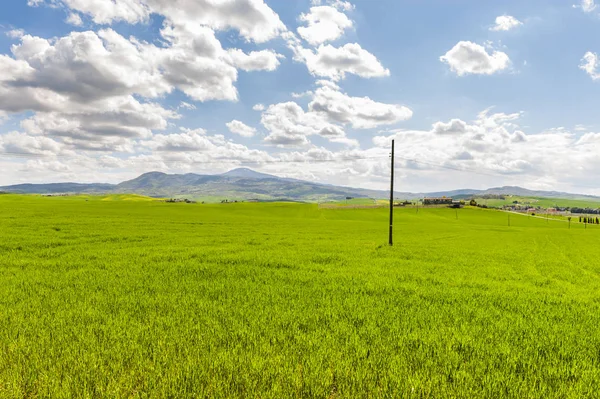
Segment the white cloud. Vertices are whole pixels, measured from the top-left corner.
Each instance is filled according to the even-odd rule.
[[[162,36],[169,42],[170,47],[163,49],[155,49],[155,57],[163,71],[163,77],[168,85],[177,87],[192,99],[198,101],[221,100],[238,101],[238,93],[234,84],[237,80],[238,76],[236,68],[222,58],[228,56],[215,36],[214,31],[210,28],[197,25],[189,25],[181,26],[165,25],[161,32]]]
[[[597,7],[594,0],[581,0],[581,4],[579,5],[575,5],[574,7],[580,8],[586,13],[590,13],[594,11]]]
[[[196,101],[219,100],[237,101],[237,67],[247,70],[274,70],[279,64],[279,55],[270,50],[255,51],[248,54],[236,49],[224,50],[211,28],[195,25],[175,26],[166,24],[160,32],[167,44],[160,47],[133,39],[126,39],[111,29],[97,31],[73,32],[66,36],[50,40],[28,35],[23,35],[19,44],[12,46],[12,56],[0,55],[0,114],[34,111],[34,115],[22,123],[29,132],[52,135],[73,146],[97,150],[130,149],[132,144],[126,140],[149,136],[153,130],[165,130],[170,120],[179,118],[178,114],[149,101],[179,89]],[[183,108],[191,109],[192,105],[184,101]]]
[[[4,55],[0,55],[0,110],[13,113],[33,111],[34,115],[21,123],[29,133],[59,137],[62,142],[76,147],[109,150],[116,148],[129,149],[126,140],[150,135],[153,129],[166,129],[169,120],[178,118],[177,113],[164,109],[158,104],[134,98],[135,93],[146,99],[157,97],[173,89],[164,78],[156,60],[156,47],[125,39],[114,31],[108,29],[97,32],[74,32],[67,36],[50,41],[28,35],[23,36],[20,43],[12,47],[13,58]]]
[[[294,51],[296,61],[304,62],[312,75],[329,78],[335,81],[345,78],[346,74],[353,74],[365,78],[384,77],[390,75],[390,71],[382,66],[378,59],[372,54],[362,48],[359,44],[355,43],[347,44],[341,47],[337,48],[330,45],[321,45],[315,51],[303,48],[300,46],[289,41],[290,45]]]
[[[506,15],[502,15],[497,17],[495,21],[495,25],[489,29],[495,31],[508,31],[519,26],[524,24],[513,16]]]
[[[459,119],[453,119],[446,123],[442,122],[438,122],[434,123],[432,128],[432,132],[436,134],[443,135],[449,134],[450,135],[459,135],[463,134],[467,132],[469,127],[466,123]]]
[[[306,97],[310,97],[314,95],[314,94],[311,90],[305,92],[299,93],[291,93],[291,96],[296,99]]]
[[[319,135],[331,141],[342,140],[347,139],[344,130],[340,127],[324,120],[322,116],[318,114],[310,112],[305,112],[299,105],[294,102],[288,102],[269,106],[266,111],[262,114],[261,121],[262,125],[270,132],[265,141],[268,143],[281,146],[301,146],[309,144],[308,136]]]
[[[114,1],[92,0],[62,0],[65,5],[69,8],[91,16],[96,24],[107,24],[116,21],[124,21],[130,23],[134,23],[147,21],[152,10],[147,6],[145,1],[141,0],[124,0]]]
[[[150,140],[144,141],[143,145],[160,152],[164,151],[175,152],[192,152],[213,150],[215,146],[208,138],[206,135],[206,131],[202,129],[198,129],[194,130],[190,130],[175,134],[156,134],[152,136]]]
[[[216,1],[212,0],[122,0],[115,1],[97,0],[46,0],[46,4],[52,5],[60,2],[69,9],[90,16],[96,24],[109,24],[119,21],[131,23],[146,22],[153,13],[164,16],[171,23],[203,25],[216,30],[236,29],[246,39],[261,43],[273,39],[286,30],[278,15],[261,0]],[[30,0],[30,5],[41,5],[44,0]]]
[[[579,68],[583,70],[594,80],[600,79],[600,61],[597,54],[591,52],[587,52],[582,59]]]
[[[196,106],[192,104],[183,101],[179,103],[178,109],[196,110]]]
[[[262,115],[261,122],[270,133],[264,141],[281,146],[296,146],[309,145],[309,136],[320,136],[332,142],[343,144],[350,147],[358,146],[357,140],[349,139],[346,135],[344,126],[349,125],[356,129],[369,129],[393,124],[408,119],[412,116],[412,111],[406,107],[400,105],[379,103],[374,101],[367,97],[352,97],[342,92],[338,88],[327,85],[317,88],[316,92],[311,92],[311,100],[306,111],[294,102],[290,102],[271,105]]]
[[[352,21],[343,13],[339,11],[334,7],[330,6],[320,6],[318,7],[311,7],[310,13],[300,15],[300,20],[307,23],[307,26],[302,26],[297,29],[299,35],[305,40],[312,45],[319,45],[329,41],[335,40],[339,38],[343,35],[345,30],[351,28],[353,25]]]
[[[328,87],[334,90],[341,90],[340,86],[335,83],[335,82],[328,80],[327,80],[321,79],[323,80],[318,80],[314,83],[319,86]]]
[[[226,124],[230,132],[237,134],[243,137],[248,137],[246,138],[253,137],[256,133],[256,129],[247,125],[240,121],[236,120],[232,120],[232,121]]]
[[[229,49],[228,54],[231,65],[246,71],[275,71],[280,64],[278,57],[279,58],[285,57],[270,50],[254,51],[247,54],[238,49]]]
[[[486,109],[472,123],[456,119],[446,122],[435,122],[430,130],[421,131],[399,130],[390,136],[379,136],[374,138],[374,143],[383,149],[387,149],[392,138],[403,143],[403,152],[399,159],[399,165],[403,168],[415,169],[419,171],[416,175],[426,179],[429,174],[443,170],[430,165],[439,165],[455,170],[463,170],[467,173],[457,175],[476,180],[478,173],[485,175],[482,181],[494,180],[510,185],[522,185],[526,182],[546,180],[550,177],[554,180],[561,180],[566,184],[582,178],[594,168],[600,166],[600,160],[593,154],[600,149],[600,140],[596,140],[595,134],[587,133],[581,138],[565,129],[555,129],[535,134],[525,134],[517,124],[522,113],[505,114],[501,113],[490,114]],[[452,172],[446,172],[441,175],[446,175]]]
[[[9,37],[14,39],[18,39],[22,38],[25,34],[25,31],[22,29],[14,29],[7,31],[6,34]]]
[[[449,65],[452,71],[456,72],[460,76],[471,74],[477,74],[490,75],[506,69],[510,66],[510,60],[507,54],[503,52],[495,51],[490,55],[483,46],[467,41],[462,41],[458,43],[442,57],[439,60]]]
[[[348,11],[350,11],[354,9],[354,5],[349,2],[341,0],[311,0],[311,4],[317,6],[319,6],[323,4],[327,4],[339,10]]]
[[[148,140],[142,141],[140,145],[157,152],[150,155],[143,155],[155,162],[175,162],[177,167],[189,168],[194,166],[194,162],[214,162],[217,166],[220,161],[225,165],[234,165],[240,162],[249,161],[255,162],[270,161],[275,159],[264,151],[254,150],[243,145],[228,141],[221,135],[208,136],[203,129],[196,129],[173,134],[157,134]]]
[[[5,152],[24,154],[39,154],[54,155],[59,153],[64,148],[62,144],[49,138],[29,135],[25,133],[13,131],[3,135],[0,135],[0,149]]]
[[[323,114],[328,120],[343,124],[350,124],[353,128],[360,129],[369,129],[392,124],[412,118],[412,112],[409,108],[400,105],[379,103],[374,101],[367,97],[351,97],[346,94],[332,88],[325,86],[317,89],[315,93],[312,101],[309,105],[309,109],[313,112]]]
[[[127,40],[111,29],[98,32],[73,32],[67,36],[51,41],[28,35],[23,37],[20,44],[12,47],[12,52],[16,60],[27,63],[31,70],[30,77],[20,79],[19,86],[39,89],[43,88],[74,101],[83,102],[125,94],[137,93],[145,97],[156,97],[170,91],[171,87],[164,81],[154,56],[154,49],[143,44]]]
[[[264,104],[258,103],[260,104],[256,104],[253,106],[253,110],[256,111],[264,111],[266,108]]]
[[[67,23],[76,26],[81,26],[83,25],[83,21],[80,15],[76,13],[69,13],[69,14],[66,20],[64,21]]]

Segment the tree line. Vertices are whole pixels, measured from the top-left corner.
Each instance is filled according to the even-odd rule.
[[[582,223],[582,222],[588,224],[600,224],[600,218],[596,217],[580,216],[579,218],[579,222]]]

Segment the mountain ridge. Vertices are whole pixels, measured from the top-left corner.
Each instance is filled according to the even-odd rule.
[[[339,200],[347,197],[366,198],[389,198],[389,191],[338,186],[280,177],[255,171],[248,168],[237,168],[221,174],[209,175],[191,173],[183,174],[170,174],[154,171],[145,173],[133,179],[116,184],[100,183],[85,184],[81,183],[20,184],[0,187],[0,191],[12,193],[34,194],[87,193],[95,194],[126,193],[146,195],[156,197],[217,197],[243,199],[271,200],[278,199],[304,201]],[[600,200],[598,196],[551,191],[532,190],[516,186],[502,186],[484,190],[466,189],[422,193],[395,192],[395,198],[412,200],[428,196],[466,198],[473,196],[492,195],[513,195],[527,197],[563,198],[567,199],[584,198]]]

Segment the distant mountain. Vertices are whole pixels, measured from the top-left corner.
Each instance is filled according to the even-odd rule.
[[[28,184],[0,187],[0,191],[14,193],[38,194],[75,193],[128,193],[159,197],[175,197],[247,200],[251,199],[264,200],[287,200],[311,202],[329,200],[341,200],[347,197],[380,199],[389,197],[389,192],[336,186],[285,178],[257,172],[247,168],[240,168],[218,175],[180,174],[167,174],[159,172],[148,172],[134,179],[117,184],[84,184],[72,183]],[[413,200],[425,197],[437,197],[468,198],[486,195],[513,195],[525,197],[538,197],[572,199],[591,199],[600,201],[600,197],[551,191],[540,191],[530,190],[519,187],[506,186],[481,190],[464,189],[451,191],[423,193],[395,192],[395,198]]]
[[[246,200],[250,199],[267,200],[283,199],[301,201],[315,201],[331,199],[342,199],[349,196],[363,198],[374,197],[372,198],[384,197],[386,193],[370,190],[333,186],[291,179],[281,178],[276,176],[256,172],[250,169],[242,168],[218,175],[200,175],[194,174],[172,175],[156,172],[146,173],[135,179],[118,184],[110,191],[120,193],[134,193],[152,196],[197,198],[204,197],[217,197],[225,199],[239,199]]]
[[[22,184],[9,186],[0,188],[0,191],[11,193],[40,194],[65,193],[101,193],[108,192],[113,189],[116,185],[108,184],[90,184],[68,183],[51,183],[49,184]]]
[[[238,168],[222,174],[221,176],[231,177],[238,178],[263,179],[280,179],[279,177],[272,175],[257,172],[252,170],[248,168]]]
[[[553,191],[531,190],[516,186],[503,186],[505,187],[492,188],[479,192],[478,195],[511,195],[523,197],[534,197],[551,198],[574,199],[586,199],[599,200],[600,197],[591,195],[566,193],[566,192]]]

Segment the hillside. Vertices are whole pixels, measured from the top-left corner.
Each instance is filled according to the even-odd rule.
[[[154,197],[182,197],[214,201],[223,199],[236,200],[247,200],[254,199],[268,201],[279,200],[305,201],[310,202],[334,200],[341,200],[347,197],[362,198],[388,198],[390,192],[382,190],[371,190],[330,185],[280,177],[273,175],[261,173],[245,168],[239,168],[225,173],[216,175],[184,174],[167,174],[160,172],[148,172],[134,179],[117,184],[84,184],[72,183],[24,184],[0,187],[0,191],[13,193],[36,194],[76,193],[83,194],[137,194]],[[425,197],[439,197],[468,198],[489,195],[515,195],[521,197],[600,201],[600,197],[552,191],[538,191],[512,186],[507,186],[482,190],[462,189],[449,191],[422,193],[396,192],[395,198],[413,200]]]

